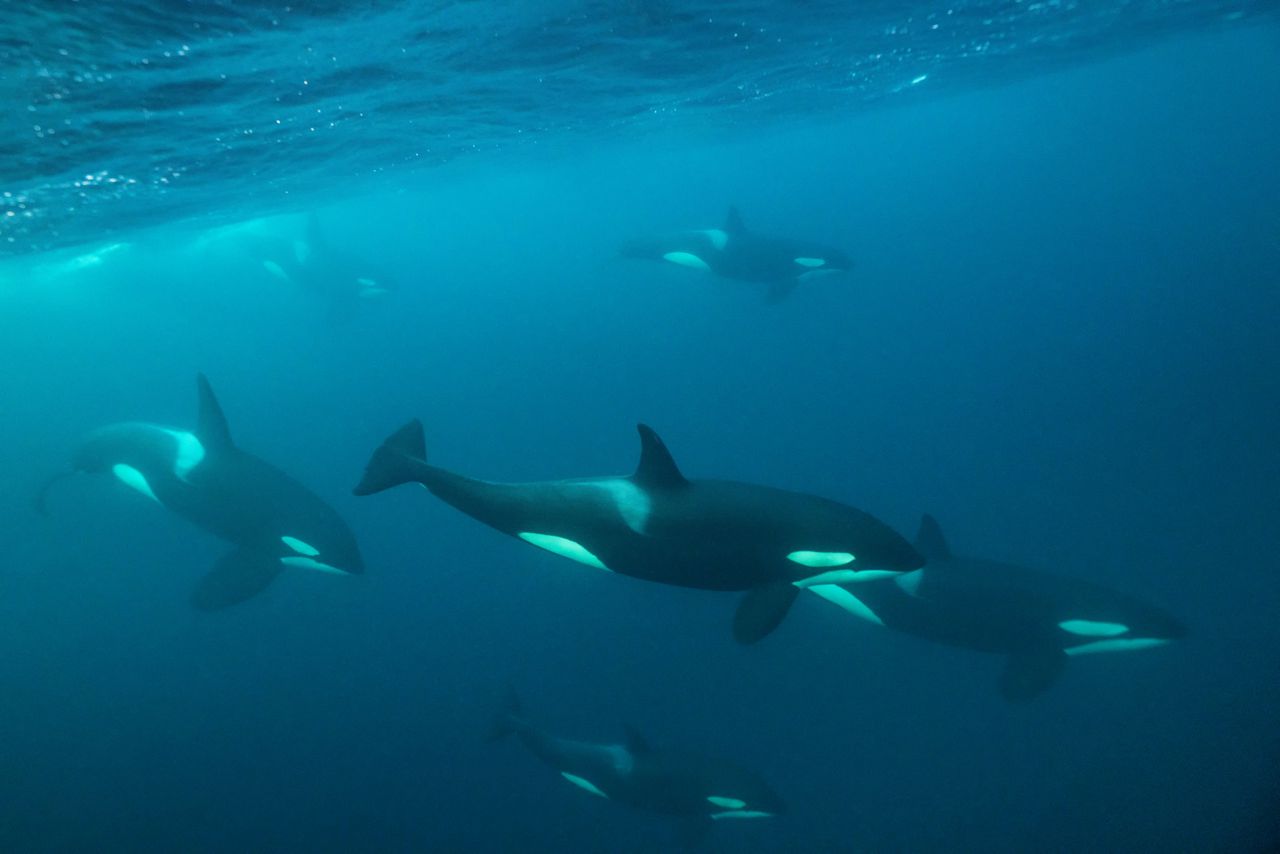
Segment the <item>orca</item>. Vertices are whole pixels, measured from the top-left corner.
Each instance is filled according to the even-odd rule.
[[[627,727],[624,743],[604,744],[564,739],[536,729],[523,716],[518,698],[512,691],[492,727],[488,740],[494,742],[514,734],[533,755],[559,773],[565,781],[592,795],[636,809],[673,817],[681,822],[681,833],[687,842],[697,843],[718,822],[780,816],[787,812],[786,802],[759,776],[729,761],[691,751],[655,747],[635,727]]]
[[[860,582],[907,572],[922,566],[925,561],[903,537],[866,512],[825,498],[762,486],[726,481],[685,479],[657,432],[638,424],[641,447],[639,464],[633,475],[524,483],[497,483],[471,479],[427,463],[422,423],[415,419],[396,431],[374,452],[354,493],[364,496],[415,481],[458,510],[506,534],[595,569],[678,586],[710,590],[748,591],[734,618],[734,634],[744,641],[763,637],[779,624],[802,588],[840,581]]]
[[[915,546],[929,561],[923,568],[885,581],[850,587],[843,584],[823,597],[874,623],[940,643],[1006,656],[1006,663],[999,681],[1002,697],[1011,702],[1029,701],[1056,683],[1069,659],[1089,654],[1142,649],[1164,645],[1187,636],[1186,626],[1168,613],[1135,597],[1083,580],[1047,574],[1019,566],[953,555],[936,520],[926,513],[921,523]]]
[[[195,431],[140,422],[110,423],[90,434],[74,454],[72,470],[50,478],[37,498],[37,509],[44,511],[50,485],[75,472],[112,474],[120,482],[189,521],[235,546],[199,583],[190,600],[196,608],[207,611],[223,608],[249,599],[266,588],[286,566],[343,574],[362,574],[364,565],[353,533],[329,505],[293,478],[235,445],[222,410],[205,375],[197,375],[198,417]]]
[[[395,278],[372,262],[339,250],[324,236],[317,214],[311,213],[307,218],[303,238],[294,240],[277,237],[260,237],[250,241],[249,250],[268,275],[308,292],[324,302],[331,319],[344,319],[353,315],[361,303],[380,299],[395,289]]]
[[[798,284],[816,279],[849,272],[853,265],[849,256],[837,249],[808,242],[768,237],[754,233],[746,228],[736,208],[731,207],[722,227],[687,231],[664,237],[635,240],[624,245],[621,252],[622,257],[657,260],[735,280],[767,284],[771,287],[767,296],[770,301],[777,301],[788,295]]]

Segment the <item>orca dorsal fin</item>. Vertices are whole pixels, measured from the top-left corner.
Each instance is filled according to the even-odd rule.
[[[935,518],[929,514],[923,514],[914,547],[929,561],[941,561],[951,559],[952,555],[939,524]]]
[[[728,210],[723,229],[727,233],[731,235],[744,233],[746,229],[736,205],[731,205]]]
[[[637,425],[641,441],[641,451],[640,460],[632,480],[644,488],[672,488],[685,486],[688,482],[680,472],[664,442],[654,430],[642,423]]]
[[[634,755],[642,755],[652,752],[652,748],[647,738],[634,726],[630,724],[624,724],[624,731],[627,750]]]
[[[198,395],[198,409],[196,435],[205,446],[215,450],[228,449],[234,447],[224,414],[207,378],[202,372],[197,375]]]

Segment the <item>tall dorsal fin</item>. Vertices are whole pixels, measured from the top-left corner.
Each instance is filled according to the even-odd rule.
[[[935,518],[929,514],[923,514],[916,538],[915,547],[928,561],[941,561],[951,559],[952,555],[939,524]]]
[[[196,434],[202,444],[211,449],[228,449],[234,446],[224,414],[207,378],[202,372],[197,375],[198,393],[198,409]]]
[[[653,429],[644,424],[638,424],[637,428],[641,438],[641,451],[640,460],[632,480],[644,488],[671,488],[687,485],[688,482],[680,472],[663,441]]]
[[[625,724],[624,729],[627,749],[634,755],[643,755],[651,752],[652,748],[647,738],[634,726],[630,724]]]
[[[731,205],[728,210],[725,221],[723,230],[729,234],[737,234],[744,233],[746,229],[738,210],[735,205]]]

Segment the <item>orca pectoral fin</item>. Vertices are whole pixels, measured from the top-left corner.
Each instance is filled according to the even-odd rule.
[[[704,816],[690,816],[681,819],[677,826],[677,833],[678,843],[681,849],[689,850],[700,848],[706,841],[712,826],[711,820]]]
[[[1024,651],[1010,655],[1001,674],[999,683],[1001,693],[1005,700],[1012,703],[1026,702],[1032,700],[1053,685],[1064,671],[1067,657],[1062,650],[1054,648],[1045,648]]]
[[[770,634],[783,620],[801,590],[789,582],[782,581],[772,583],[750,590],[741,601],[733,619],[733,635],[738,642],[744,644],[755,643]]]
[[[191,597],[191,603],[197,609],[203,611],[217,610],[246,601],[264,590],[282,570],[283,566],[279,559],[266,553],[244,549],[238,549],[221,558],[199,582]]]
[[[796,279],[787,279],[773,282],[766,293],[765,300],[766,304],[775,304],[779,303],[789,296],[796,289],[798,282]]]

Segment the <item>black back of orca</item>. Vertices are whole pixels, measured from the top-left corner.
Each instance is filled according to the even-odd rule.
[[[849,581],[909,571],[924,561],[906,540],[868,513],[825,498],[736,482],[687,480],[679,471],[664,443],[652,429],[640,424],[641,460],[632,476],[526,483],[493,483],[471,479],[428,464],[421,424],[415,420],[391,436],[373,455],[355,494],[367,495],[407,481],[420,483],[455,508],[502,532],[588,566],[646,580],[699,589],[752,591],[734,626],[740,639],[757,639],[779,623],[800,589],[817,577],[834,576]]]
[[[118,480],[201,528],[236,545],[237,549],[222,558],[196,589],[192,602],[205,611],[244,601],[264,589],[287,566],[345,573],[361,573],[364,567],[354,536],[343,520],[326,502],[281,470],[235,446],[222,411],[205,376],[198,375],[199,413],[195,432],[144,423],[113,424],[93,432],[77,451],[73,467],[79,471],[114,474]]]
[[[636,729],[628,727],[625,743],[601,744],[559,738],[536,729],[523,718],[517,697],[511,695],[489,734],[492,742],[512,733],[544,763],[558,771],[565,780],[591,794],[641,810],[701,823],[704,830],[717,820],[775,817],[786,812],[785,802],[760,776],[730,761],[696,752],[653,747]]]
[[[891,580],[871,583],[850,591],[884,626],[940,643],[1009,656],[1000,686],[1006,698],[1013,701],[1032,699],[1055,682],[1070,657],[1094,652],[1135,649],[1158,645],[1185,636],[1185,628],[1169,614],[1132,596],[1087,581],[1051,575],[1015,565],[953,555],[935,519],[925,515],[915,545],[929,560],[923,569]]]

